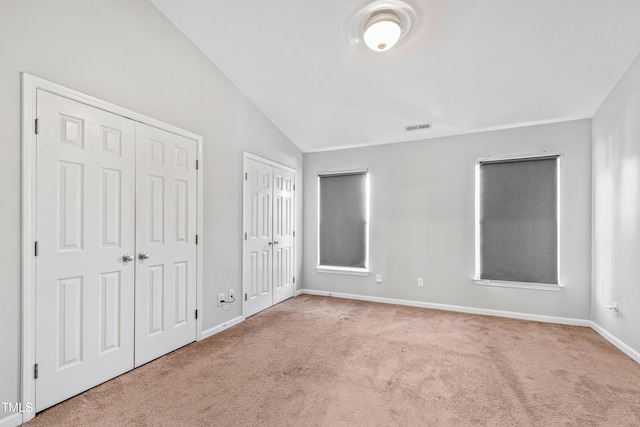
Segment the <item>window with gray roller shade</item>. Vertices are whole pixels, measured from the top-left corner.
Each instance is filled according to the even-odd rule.
[[[367,259],[366,186],[366,171],[352,173],[319,175],[319,265],[324,266],[358,268],[366,268]]]
[[[558,156],[480,162],[479,169],[479,225],[480,279],[553,284],[558,284],[557,221],[558,167]]]

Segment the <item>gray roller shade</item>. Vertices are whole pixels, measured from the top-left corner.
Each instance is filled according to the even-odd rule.
[[[558,156],[487,162],[480,162],[480,223],[480,279],[554,284],[558,284],[557,221]]]
[[[359,172],[337,175],[319,175],[319,265],[324,266],[359,268],[366,268],[367,255],[366,240],[366,172]]]

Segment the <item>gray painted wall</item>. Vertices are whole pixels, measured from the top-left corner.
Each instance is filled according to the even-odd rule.
[[[640,353],[640,264],[639,260],[640,248],[640,57],[639,55],[592,120],[593,134],[593,279],[592,320],[636,351]],[[604,307],[614,301],[619,303],[620,317],[615,317]]]
[[[364,148],[305,154],[303,285],[306,289],[498,310],[581,319],[590,319],[591,277],[591,127],[589,119],[557,124],[544,125]],[[534,153],[544,151],[561,151],[561,223],[560,282],[566,287],[559,292],[479,286],[474,284],[474,166],[479,158]],[[317,172],[322,171],[352,169],[369,167],[371,196],[370,215],[370,256],[371,276],[365,277],[320,273],[315,271],[317,250]],[[382,286],[375,283],[375,273],[384,275]],[[417,287],[417,277],[425,278],[424,287]]]
[[[3,240],[0,250],[0,269],[3,273],[0,302],[0,402],[15,402],[19,399],[20,320],[20,72],[26,72],[136,111],[204,136],[204,329],[210,328],[241,315],[241,304],[236,304],[227,312],[216,306],[216,294],[234,288],[237,296],[241,294],[241,269],[242,151],[246,150],[298,169],[301,189],[302,154],[273,124],[150,3],[145,0],[74,1],[70,0],[1,0],[0,7],[0,138],[0,234]],[[302,192],[298,192],[298,209],[302,206]],[[297,244],[300,249],[302,233],[297,233]]]

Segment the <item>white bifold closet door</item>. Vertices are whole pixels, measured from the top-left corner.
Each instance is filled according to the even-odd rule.
[[[295,287],[294,268],[295,255],[294,250],[294,226],[295,222],[294,193],[295,172],[287,170],[251,159],[245,158],[244,167],[245,175],[244,210],[243,281],[245,308],[245,316],[250,316],[284,300],[293,296]]]
[[[36,219],[37,252],[36,263],[36,360],[38,370],[35,408],[39,411],[123,373],[138,365],[195,340],[195,241],[196,211],[195,142],[105,111],[43,91],[37,90],[37,109],[40,130],[37,136]]]

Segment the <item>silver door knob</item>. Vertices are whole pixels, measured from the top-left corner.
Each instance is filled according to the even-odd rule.
[[[149,253],[143,251],[139,253],[139,259],[141,260],[145,260],[149,258],[150,257]]]
[[[130,254],[124,254],[122,258],[122,261],[126,263],[134,260],[134,256]]]
[[[274,241],[274,245],[278,245],[278,241]]]

